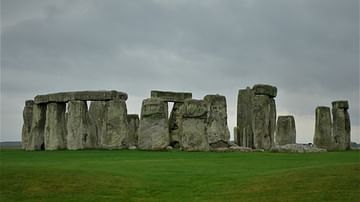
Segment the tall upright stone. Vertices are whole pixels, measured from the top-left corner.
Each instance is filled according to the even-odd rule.
[[[111,100],[106,103],[106,111],[103,128],[105,129],[105,134],[103,134],[103,143],[102,147],[109,149],[120,149],[127,148],[128,125],[127,120],[127,109],[126,104],[124,100]]]
[[[34,104],[33,107],[33,114],[31,127],[30,134],[30,141],[26,148],[26,150],[43,150],[45,149],[44,138],[44,134],[46,118],[46,104]]]
[[[333,144],[332,127],[332,123],[330,111],[330,108],[325,106],[318,106],[315,111],[315,132],[313,142],[317,147],[330,150],[333,149]]]
[[[236,139],[235,143],[241,146],[248,147],[254,147],[253,138],[252,122],[253,102],[254,92],[248,87],[249,88],[239,90],[238,92],[237,111],[237,123],[236,134],[234,131],[234,139]]]
[[[181,148],[186,151],[209,151],[209,146],[207,133],[207,116],[208,112],[207,105],[205,101],[201,100],[187,99],[189,100],[185,100],[184,106],[183,104],[180,109],[181,118],[180,122],[181,140]]]
[[[256,84],[252,89],[255,95],[253,98],[252,124],[252,128],[254,137],[253,136],[254,144],[254,148],[261,149],[270,150],[274,145],[274,134],[276,127],[276,109],[275,100],[273,99],[276,95],[277,91],[276,87],[268,85],[260,84]]]
[[[348,101],[333,101],[332,104],[333,127],[333,145],[335,150],[349,150],[350,148],[350,133],[351,129],[350,122],[350,117],[348,111],[349,106]]]
[[[166,148],[169,144],[170,139],[169,135],[168,120],[168,107],[167,102],[161,99],[157,98],[150,98],[143,100],[142,104],[141,113],[141,117],[139,127],[138,148],[144,150],[162,150]]]
[[[293,116],[278,116],[276,134],[275,141],[277,145],[295,144],[296,142],[296,133],[295,120]]]
[[[44,137],[45,149],[48,150],[54,150],[65,149],[66,147],[66,137],[67,133],[66,128],[65,114],[66,108],[66,103],[48,103],[47,106],[46,113],[46,117],[45,128]]]
[[[127,115],[128,129],[128,135],[127,146],[129,147],[133,146],[137,146],[138,138],[139,119],[139,116],[136,114],[129,114]]]
[[[94,124],[92,124],[88,113],[87,105],[86,101],[81,101],[75,100],[73,101],[69,101],[68,105],[67,126],[67,149],[72,150],[84,149],[89,148],[94,148],[97,141],[96,138],[96,128]]]
[[[89,109],[89,115],[91,119],[92,123],[94,123],[96,127],[96,132],[97,140],[96,147],[100,148],[104,148],[103,147],[104,144],[105,146],[108,141],[105,136],[106,132],[105,127],[105,117],[107,110],[106,101],[91,101]]]
[[[33,113],[33,109],[34,101],[32,100],[28,100],[26,101],[25,102],[25,106],[23,110],[23,118],[22,137],[22,149],[26,149],[28,144],[30,144],[31,140],[30,136],[31,128]]]
[[[170,141],[170,145],[176,148],[178,148],[180,144],[181,140],[180,128],[179,127],[181,116],[180,111],[180,107],[184,104],[180,102],[175,102],[172,109],[171,114],[170,112],[169,125]]]
[[[203,98],[207,106],[208,115],[207,126],[207,133],[209,145],[215,144],[219,142],[223,142],[228,143],[230,138],[230,134],[229,129],[227,123],[227,107],[226,100],[225,96],[219,95],[207,95]]]

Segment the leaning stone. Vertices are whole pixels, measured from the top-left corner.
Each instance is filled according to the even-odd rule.
[[[128,96],[126,93],[112,90],[114,91],[87,91],[67,92],[63,92],[44,95],[39,95],[35,97],[35,102],[36,104],[52,102],[65,102],[77,100],[84,101],[103,101],[112,100],[116,99],[127,100]]]
[[[348,101],[344,100],[339,100],[341,101],[333,101],[332,104],[332,108],[347,109],[349,108],[349,104]]]
[[[181,138],[181,145],[182,150],[189,151],[209,151],[209,146],[206,132],[207,122],[207,114],[208,112],[206,103],[202,100],[197,100],[189,99],[185,101],[184,105],[181,106],[180,111],[181,116],[180,125],[180,130],[182,135]]]
[[[231,145],[226,141],[221,140],[216,142],[210,143],[209,144],[212,149],[213,148],[219,148],[228,147]]]
[[[33,107],[33,114],[31,126],[30,137],[30,142],[27,146],[26,150],[43,150],[45,149],[44,140],[44,135],[46,116],[46,105],[42,104],[34,104]]]
[[[348,106],[345,107],[341,106],[342,108],[339,107],[339,104],[334,104],[334,102],[333,103],[332,113],[333,119],[333,131],[332,129],[333,135],[333,145],[335,150],[350,150],[350,134],[351,130],[350,125],[350,118],[349,114],[347,110]],[[339,103],[340,102],[335,102],[335,103]],[[337,107],[339,108],[334,108]]]
[[[183,102],[187,99],[191,99],[192,97],[192,93],[186,92],[178,92],[162,91],[158,91],[155,90],[151,91],[151,98],[159,98],[167,102]]]
[[[105,129],[103,147],[109,149],[120,149],[127,148],[128,136],[128,132],[129,132],[128,128],[127,115],[127,109],[126,104],[124,100],[111,100],[106,103],[106,111],[103,128]]]
[[[71,101],[68,103],[67,138],[67,148],[70,150],[75,150],[89,148],[94,148],[97,141],[96,136],[96,128],[95,124],[91,123],[91,120],[88,114],[87,105],[86,101]]]
[[[64,103],[48,103],[47,106],[46,115],[45,130],[44,135],[45,149],[48,150],[54,150],[65,149],[66,147],[66,134],[67,136],[65,118],[66,104]]]
[[[252,122],[253,101],[254,93],[250,88],[246,88],[248,89],[242,89],[238,91],[237,110],[237,127],[235,133],[234,131],[234,136],[236,140],[236,143],[240,146],[250,147],[254,147],[253,137]]]
[[[252,90],[254,91],[255,95],[266,95],[273,98],[274,97],[276,97],[277,93],[277,88],[274,86],[262,84],[257,84],[253,86]]]
[[[128,136],[127,145],[132,146],[132,145],[136,146],[138,141],[138,136],[139,120],[139,116],[136,114],[129,114],[128,116],[127,114],[128,130]]]
[[[23,118],[22,137],[22,149],[26,149],[29,144],[30,144],[31,140],[30,136],[31,128],[33,113],[33,109],[34,101],[32,100],[28,100],[26,101],[25,102],[25,106],[23,112]]]
[[[174,149],[173,148],[172,146],[168,146],[167,145],[166,150],[170,151]]]
[[[315,147],[317,146],[313,146],[306,144],[285,144],[287,145],[282,145],[274,147],[270,150],[273,152],[279,152],[296,153],[314,153],[325,152],[328,150],[324,149]]]
[[[254,148],[258,149],[262,149],[269,150],[274,144],[274,132],[276,120],[276,113],[275,104],[273,99],[265,95],[255,95],[253,101],[253,107],[252,124],[252,128],[254,135]]]
[[[170,142],[170,145],[175,148],[179,148],[179,146],[181,139],[179,127],[179,122],[181,118],[180,111],[179,113],[180,108],[183,104],[184,103],[177,102],[175,103],[174,104],[172,110],[170,114],[169,123]]]
[[[319,148],[330,150],[333,148],[332,133],[332,123],[331,119],[330,108],[325,106],[320,106],[316,108],[315,113],[315,132],[313,141],[315,145]]]
[[[208,121],[207,131],[208,141],[210,145],[213,143],[220,142],[218,141],[228,142],[230,138],[230,134],[227,123],[227,109],[226,100],[225,96],[217,95],[207,95],[203,98],[207,105],[208,114],[208,118],[207,123]]]
[[[275,140],[277,145],[295,144],[296,142],[296,132],[295,121],[293,116],[279,116],[277,122],[277,127]]]
[[[91,101],[91,103],[89,109],[89,117],[91,118],[91,122],[95,124],[96,128],[96,131],[97,141],[94,147],[103,148],[103,146],[107,144],[108,140],[106,140],[105,133],[106,135],[105,124],[105,117],[107,113],[107,101]]]
[[[169,139],[168,118],[168,106],[166,102],[161,99],[157,98],[150,98],[149,99],[145,99],[142,103],[140,124],[139,125],[138,144],[138,148],[144,150],[164,150],[169,145],[170,137]]]

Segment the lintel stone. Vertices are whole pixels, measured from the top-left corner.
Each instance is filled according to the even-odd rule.
[[[270,97],[276,97],[277,93],[277,88],[274,86],[262,84],[257,84],[253,86],[252,90],[253,90],[255,95],[266,95]]]
[[[348,101],[344,100],[340,100],[338,101],[333,101],[332,103],[332,107],[335,108],[343,109],[347,109],[349,108],[349,104]]]
[[[66,102],[75,100],[86,101],[103,101],[119,99],[122,100],[127,100],[128,96],[126,93],[113,90],[111,91],[85,91],[63,92],[57,93],[42,95],[37,95],[35,98],[35,103],[37,104],[53,102]]]
[[[192,97],[192,93],[186,92],[178,92],[164,91],[160,91],[154,90],[152,91],[151,92],[151,98],[159,98],[167,102],[184,102],[186,98],[187,99],[191,99]]]

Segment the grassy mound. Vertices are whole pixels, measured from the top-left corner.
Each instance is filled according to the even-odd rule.
[[[264,153],[223,153],[201,152],[192,153],[188,152],[153,152],[120,150],[114,151],[98,150],[76,151],[52,151],[28,152],[17,150],[1,150],[0,155],[0,201],[357,201],[360,197],[360,152],[337,152],[302,154]]]

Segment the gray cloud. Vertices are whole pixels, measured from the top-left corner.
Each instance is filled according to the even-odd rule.
[[[328,0],[304,1],[248,1],[218,0],[196,1],[164,1],[160,0],[146,1],[41,1],[1,0],[1,140],[16,140],[20,138],[21,116],[23,101],[37,94],[60,91],[88,89],[115,89],[125,91],[130,95],[128,104],[130,112],[140,113],[141,99],[149,96],[151,89],[192,91],[195,97],[200,98],[209,93],[217,93],[226,95],[228,100],[230,130],[235,124],[237,90],[258,83],[267,83],[275,85],[280,89],[277,99],[278,111],[291,113],[306,123],[310,123],[309,117],[313,117],[314,109],[317,105],[330,105],[333,99],[348,99],[351,104],[350,112],[353,125],[353,139],[359,141],[360,115],[359,102],[359,2],[355,0],[343,1]],[[303,136],[302,141],[312,141],[312,135],[308,132],[312,125],[298,124],[309,128],[298,128],[298,135]]]

